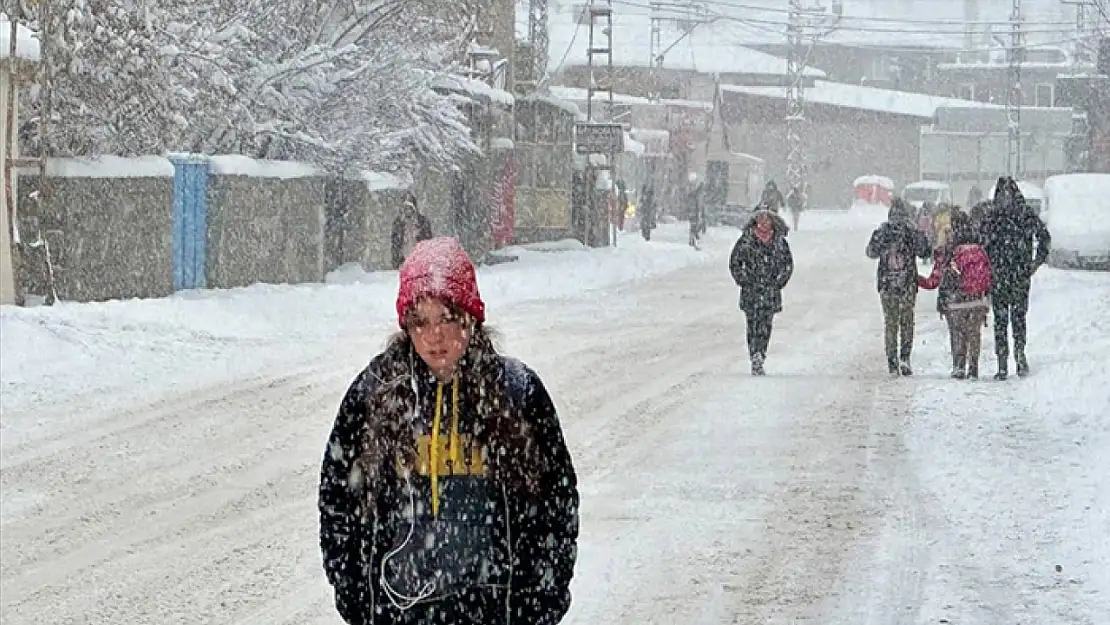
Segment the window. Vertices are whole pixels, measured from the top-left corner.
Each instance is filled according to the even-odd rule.
[[[957,86],[955,97],[957,98],[967,100],[975,100],[975,84],[961,84]]]
[[[1037,107],[1050,107],[1054,106],[1054,85],[1050,83],[1043,83],[1035,85],[1035,100],[1034,105]]]

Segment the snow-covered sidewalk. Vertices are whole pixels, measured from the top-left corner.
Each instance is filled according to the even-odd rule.
[[[154,400],[161,391],[183,391],[323,358],[341,345],[366,343],[373,351],[396,323],[394,309],[397,275],[395,271],[367,273],[343,269],[329,275],[328,284],[258,285],[236,289],[184,292],[162,299],[116,301],[34,308],[0,307],[0,428],[6,444],[19,439],[20,431],[29,423],[19,414],[84,396],[99,406],[116,400],[132,404],[142,395]],[[479,268],[480,287],[489,307],[501,313],[507,307],[530,300],[569,297],[664,273],[689,265],[720,260],[736,235],[731,229],[713,230],[706,248],[699,252],[687,246],[685,224],[662,225],[650,244],[631,232],[623,235],[617,248],[578,249],[562,244],[549,253],[511,247],[505,252],[519,256],[519,261]]]

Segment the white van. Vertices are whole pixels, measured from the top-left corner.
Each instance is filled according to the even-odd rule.
[[[1042,215],[1052,237],[1052,246],[1049,262],[1053,267],[1091,269],[1110,271],[1110,174],[1079,173],[1053,176],[1046,179]]]
[[[929,181],[925,180],[907,184],[903,189],[901,195],[902,199],[917,209],[921,209],[925,202],[929,202],[936,206],[942,203],[952,204],[952,190],[948,183],[937,181]]]

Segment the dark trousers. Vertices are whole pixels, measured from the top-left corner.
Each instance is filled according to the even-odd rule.
[[[964,372],[971,377],[977,377],[979,370],[979,357],[981,345],[981,332],[987,313],[986,307],[950,310],[945,315],[949,330],[953,365],[953,370]]]
[[[884,336],[885,352],[888,364],[892,368],[897,367],[900,360],[908,362],[911,356],[915,330],[915,319],[916,291],[905,292],[883,291],[881,297],[885,329]]]
[[[774,312],[764,309],[756,309],[751,311],[745,311],[747,331],[747,341],[749,354],[752,359],[757,358],[765,359],[773,327]]]
[[[992,304],[994,312],[994,330],[996,354],[1000,362],[1005,362],[1009,356],[1009,343],[1008,328],[1012,323],[1012,332],[1014,353],[1019,355],[1024,353],[1026,343],[1027,327],[1026,318],[1029,305],[1029,286],[1022,284],[1015,286],[1004,285],[1000,288],[992,289]]]

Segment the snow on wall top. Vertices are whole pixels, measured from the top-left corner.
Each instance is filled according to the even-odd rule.
[[[210,168],[210,173],[218,175],[231,175],[264,178],[291,179],[316,176],[321,173],[319,169],[309,164],[287,161],[258,160],[242,155],[217,155],[209,158]]]
[[[174,177],[174,167],[169,159],[158,156],[125,157],[109,156],[96,156],[98,157],[51,158],[47,160],[47,176],[73,178],[125,178]]]
[[[871,87],[825,81],[815,81],[814,86],[805,90],[805,101],[819,104],[931,119],[939,107],[964,108],[985,108],[1004,109],[1001,105]],[[786,91],[784,87],[762,87],[721,85],[723,91],[750,95],[786,99]]]
[[[663,68],[704,73],[731,73],[761,75],[786,75],[787,63],[785,59],[747,48],[738,43],[745,31],[735,22],[721,21],[698,26],[694,32],[665,53]],[[579,24],[573,4],[568,3],[554,8],[549,18],[548,71],[555,75],[558,69],[587,64],[588,23]],[[618,66],[650,68],[651,53],[650,40],[651,18],[645,11],[629,9],[623,11],[619,4],[613,15],[613,63]],[[665,47],[679,38],[682,34],[673,23],[665,21],[661,27],[661,38]],[[825,72],[809,67],[804,73],[814,77],[824,77]]]
[[[27,60],[38,61],[40,57],[40,45],[36,35],[32,31],[21,24],[17,24],[16,57]],[[5,13],[0,13],[0,58],[8,58],[10,54],[11,43],[10,39],[11,31],[10,21]]]

